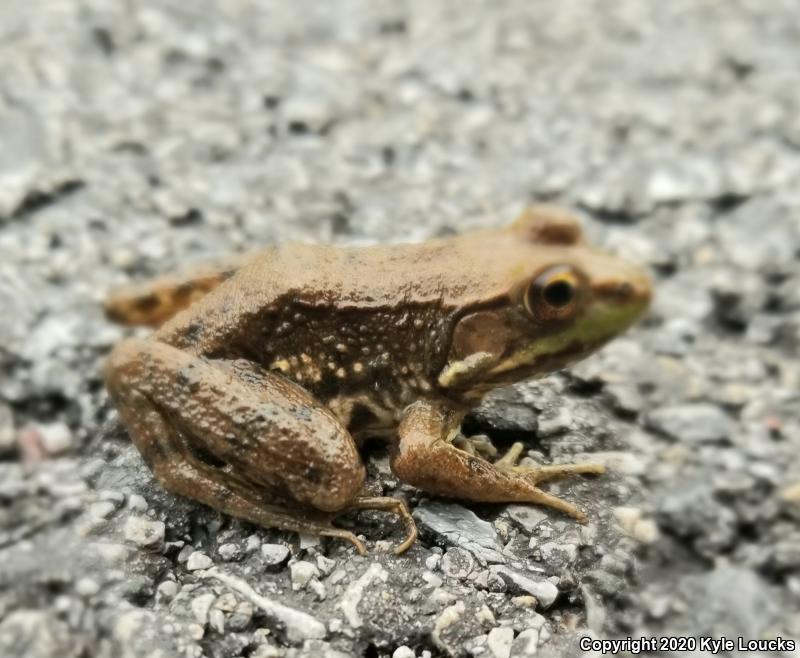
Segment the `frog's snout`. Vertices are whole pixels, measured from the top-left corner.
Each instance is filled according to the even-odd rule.
[[[594,317],[597,326],[603,326],[605,332],[612,336],[622,331],[641,318],[649,306],[652,298],[652,283],[649,275],[642,267],[626,264],[615,271],[595,281],[592,287],[592,299],[590,315]]]
[[[605,302],[620,306],[639,308],[643,311],[649,306],[652,298],[652,285],[650,277],[642,270],[637,276],[611,282],[606,282],[595,287],[595,294]]]

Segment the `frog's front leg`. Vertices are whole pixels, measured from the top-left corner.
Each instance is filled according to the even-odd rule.
[[[284,378],[247,362],[205,359],[156,341],[126,340],[114,349],[105,367],[109,392],[139,451],[163,486],[174,493],[187,496],[224,512],[267,527],[342,538],[352,542],[362,554],[365,548],[354,534],[332,525],[332,519],[350,509],[383,509],[399,513],[408,527],[408,538],[396,549],[400,552],[410,546],[417,534],[405,504],[397,499],[360,496],[366,472],[351,436],[337,418],[301,387]]]
[[[453,439],[457,436],[462,414],[424,401],[411,405],[405,412],[399,428],[399,440],[393,448],[391,461],[393,470],[401,480],[434,494],[480,502],[531,502],[555,508],[581,521],[586,519],[585,515],[571,504],[538,488],[540,482],[573,474],[602,473],[604,467],[594,464],[558,465],[528,468],[515,465],[522,451],[522,444],[515,444],[504,457],[493,463],[453,445]]]

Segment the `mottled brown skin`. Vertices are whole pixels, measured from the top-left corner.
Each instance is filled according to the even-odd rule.
[[[333,526],[332,519],[350,509],[369,508],[396,511],[407,525],[408,537],[396,550],[401,553],[415,541],[416,529],[404,501],[370,495],[364,490],[365,470],[356,445],[363,437],[382,436],[391,439],[391,467],[401,480],[438,495],[485,502],[529,502],[549,505],[582,521],[584,515],[570,504],[537,488],[542,481],[577,473],[602,473],[602,466],[591,464],[518,467],[521,443],[494,464],[485,458],[487,445],[458,436],[461,419],[491,389],[558,369],[591,353],[637,319],[649,303],[650,283],[642,270],[586,245],[576,220],[558,210],[540,207],[529,209],[509,228],[478,231],[415,245],[344,248],[295,244],[269,249],[190,274],[119,292],[107,301],[107,314],[117,321],[154,326],[169,318],[148,340],[127,339],[114,348],[105,368],[110,395],[142,456],[165,487],[227,513],[265,526],[348,539],[363,553],[363,544],[351,533]]]

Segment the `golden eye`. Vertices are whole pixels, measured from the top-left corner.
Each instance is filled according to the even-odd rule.
[[[526,309],[535,319],[543,321],[566,319],[576,310],[581,287],[581,279],[578,273],[570,266],[556,266],[547,269],[536,277],[530,284],[526,292],[524,301]]]

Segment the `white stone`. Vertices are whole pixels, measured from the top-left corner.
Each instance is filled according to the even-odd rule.
[[[208,614],[208,623],[218,634],[223,634],[225,630],[225,619],[223,611],[214,607]]]
[[[444,607],[444,606],[452,604],[456,600],[456,596],[440,587],[433,590],[430,595],[429,600],[436,605]]]
[[[438,554],[433,554],[426,559],[425,564],[427,569],[433,571],[437,568],[443,556]]]
[[[317,577],[319,573],[315,565],[306,561],[299,561],[290,565],[290,569],[292,585],[292,590],[297,591],[306,587],[312,579]]]
[[[132,516],[127,519],[124,532],[126,541],[147,549],[155,551],[160,551],[164,548],[165,532],[165,524],[160,521],[153,521],[142,517]]]
[[[511,647],[511,658],[528,658],[537,654],[539,639],[539,630],[534,628],[525,628],[514,640]]]
[[[219,546],[217,550],[218,555],[225,561],[230,561],[234,559],[238,556],[240,552],[239,547],[235,544],[230,543],[226,543]]]
[[[72,432],[66,424],[62,423],[54,423],[50,424],[41,424],[37,426],[42,445],[48,455],[58,455],[67,452],[72,446]]]
[[[510,658],[512,644],[514,637],[513,627],[495,627],[488,633],[487,642],[487,646],[493,658]]]
[[[170,580],[165,580],[160,583],[156,591],[156,597],[158,601],[167,603],[173,600],[178,593],[180,588],[177,582]]]
[[[433,630],[431,636],[436,646],[447,651],[447,646],[442,637],[442,632],[446,629],[459,621],[464,615],[466,608],[463,601],[458,601],[445,609],[435,621]]]
[[[205,625],[209,618],[209,613],[212,605],[216,597],[214,593],[207,593],[194,598],[191,603],[191,609],[194,617],[198,624]]]
[[[392,655],[392,658],[416,658],[415,652],[410,648],[408,646],[402,645],[395,650]]]
[[[490,608],[484,604],[477,612],[475,616],[477,620],[483,624],[488,624],[486,625],[494,624],[496,621],[495,617]]]
[[[186,568],[190,571],[203,570],[211,568],[213,565],[211,558],[204,553],[199,551],[194,551],[189,557],[186,563]]]
[[[621,506],[614,508],[613,513],[618,525],[626,534],[640,542],[646,544],[651,544],[658,540],[660,534],[656,523],[651,519],[643,517],[643,512],[638,508]]]
[[[89,509],[89,513],[92,518],[99,521],[107,520],[113,515],[116,510],[116,505],[109,501],[99,501],[101,502],[96,502],[90,505]]]
[[[336,561],[325,557],[326,556],[319,555],[316,559],[316,565],[321,574],[326,576],[332,573],[336,565]]]
[[[290,552],[288,547],[282,544],[263,544],[261,547],[261,553],[265,563],[268,568],[274,568],[282,565],[288,560]]]
[[[131,511],[136,512],[141,514],[146,512],[148,508],[148,504],[145,498],[140,495],[136,494],[131,494],[128,499],[128,507]]]
[[[81,596],[86,597],[93,596],[99,592],[100,588],[96,581],[88,577],[85,577],[78,580],[75,585],[75,592]]]

